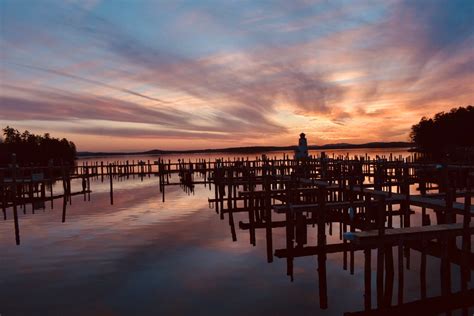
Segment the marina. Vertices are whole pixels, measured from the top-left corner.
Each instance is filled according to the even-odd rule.
[[[36,212],[43,212],[48,203],[52,212],[56,200],[61,213],[61,222],[66,223],[71,210],[77,202],[86,205],[94,198],[94,185],[99,187],[98,193],[113,207],[120,206],[121,192],[131,182],[147,183],[155,188],[155,199],[165,206],[170,202],[167,195],[181,193],[183,200],[193,197],[199,188],[201,199],[207,194],[208,212],[215,212],[220,224],[228,228],[229,241],[250,243],[249,247],[255,247],[260,235],[267,263],[283,259],[286,263],[286,271],[290,284],[294,279],[299,260],[306,257],[316,259],[319,309],[328,309],[331,299],[328,294],[332,275],[328,271],[328,256],[337,255],[340,260],[341,269],[351,275],[355,274],[358,256],[363,270],[363,307],[359,311],[345,311],[349,316],[364,312],[382,315],[415,309],[424,310],[428,308],[437,314],[454,310],[460,310],[467,313],[474,300],[471,284],[471,272],[474,268],[474,256],[472,246],[474,208],[471,204],[474,167],[469,165],[443,165],[417,162],[414,155],[347,155],[334,153],[330,156],[324,152],[298,159],[290,157],[290,153],[278,153],[271,158],[271,152],[253,158],[238,156],[227,158],[178,158],[174,161],[160,157],[154,160],[84,161],[73,168],[64,167],[3,169],[1,174],[11,176],[2,178],[2,208],[5,222],[14,222],[12,233],[17,244],[22,248],[20,235],[30,233],[23,230],[18,213],[31,217]],[[427,256],[439,261],[439,284],[441,291],[438,296],[427,296]],[[415,301],[405,294],[407,269],[418,270],[420,298]],[[246,233],[247,237],[236,238],[239,230]],[[422,255],[418,262],[410,258]],[[12,192],[18,194],[12,200]],[[284,240],[283,245],[274,245]]]

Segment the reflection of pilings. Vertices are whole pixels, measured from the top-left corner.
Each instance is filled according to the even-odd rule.
[[[287,275],[290,276],[292,282],[293,280],[293,258],[291,255],[293,249],[294,231],[293,218],[293,214],[292,210],[288,207],[286,214],[285,213],[287,226],[286,227],[286,248],[289,252],[289,255],[287,257]]]
[[[376,281],[377,287],[377,307],[383,307],[383,286],[384,264],[384,248],[383,244],[379,244],[377,255],[377,277]],[[378,206],[377,211],[377,217],[378,235],[383,237],[385,233],[385,205],[383,199]]]
[[[392,246],[387,246],[384,251],[385,257],[385,264],[386,268],[385,273],[385,283],[383,303],[384,306],[390,306],[392,302],[393,294],[394,274],[394,270],[393,255]]]
[[[471,271],[469,268],[469,256],[471,253],[471,237],[469,231],[470,224],[471,220],[470,211],[472,194],[471,196],[471,188],[468,180],[468,192],[465,197],[465,212],[463,218],[463,227],[462,246],[462,250],[464,254],[463,259],[463,263],[464,263],[461,267],[461,289],[466,290],[468,285],[467,284],[471,279]]]
[[[389,307],[384,307],[368,311],[368,310],[357,312],[347,312],[343,314],[346,316],[385,316],[416,315],[436,315],[458,309],[472,307],[472,302],[474,302],[474,289],[467,290],[455,293],[444,296],[444,295],[424,299]]]
[[[16,173],[16,155],[13,155],[11,173],[12,171],[12,198],[13,208],[14,220],[15,236],[16,244],[18,245],[20,244],[20,240],[19,223],[17,209],[17,194]]]
[[[421,196],[410,195],[410,187],[416,179],[411,167],[404,163],[396,163],[392,167],[381,162],[358,169],[352,166],[349,160],[333,162],[329,159],[325,160],[322,173],[317,169],[318,164],[313,161],[307,161],[302,163],[284,162],[294,167],[292,172],[273,161],[264,159],[260,162],[256,161],[218,167],[214,172],[215,176],[221,170],[222,176],[214,178],[214,182],[228,189],[215,195],[212,203],[227,201],[226,206],[219,211],[221,216],[228,213],[232,220],[236,213],[244,212],[249,215],[248,223],[239,222],[239,228],[249,230],[251,244],[255,243],[255,229],[266,229],[267,259],[271,262],[272,230],[285,227],[286,233],[286,249],[275,249],[275,256],[287,259],[287,273],[293,281],[293,265],[296,257],[317,255],[320,293],[320,304],[322,308],[327,307],[327,281],[325,267],[327,253],[343,252],[344,267],[354,273],[355,251],[366,249],[364,304],[366,310],[370,310],[372,306],[370,293],[371,279],[370,248],[377,248],[377,268],[376,272],[377,304],[378,308],[387,308],[392,305],[394,290],[394,267],[393,246],[397,247],[398,271],[398,304],[404,304],[404,263],[409,269],[410,261],[410,249],[423,249],[420,239],[426,239],[427,245],[422,254],[426,258],[426,254],[441,256],[442,248],[431,240],[439,237],[444,240],[446,236],[460,235],[461,230],[455,226],[443,227],[430,225],[427,209],[440,210],[448,209],[460,213],[459,203],[449,203],[449,193],[427,194],[432,188],[425,179],[420,180],[420,187],[423,191]],[[339,222],[340,237],[344,237],[343,243],[326,245],[326,223],[330,224],[328,234],[332,234],[332,222]],[[412,227],[410,217],[417,213],[410,209],[410,205],[423,207],[422,223],[430,229]],[[307,246],[307,226],[317,224],[317,246]],[[359,239],[357,229],[367,233],[368,244],[347,243],[346,238],[352,236]],[[460,250],[452,247],[446,260],[453,263],[461,262]],[[267,211],[270,204],[276,213],[284,214],[285,219],[271,220]],[[364,177],[368,175],[373,176],[374,184],[368,183],[364,184]],[[473,228],[469,226],[465,231],[469,237]],[[237,186],[243,186],[243,192],[236,193]],[[458,189],[456,196],[461,197],[465,194]],[[474,263],[468,255],[468,267]],[[400,222],[393,220],[393,216],[400,216]],[[469,205],[467,209],[470,218],[472,210]],[[392,227],[399,223],[402,229]],[[377,229],[374,235],[372,229]]]
[[[403,303],[404,291],[404,276],[403,255],[403,243],[400,241],[397,248],[398,250],[398,256],[397,254],[398,262],[398,304],[402,304]]]
[[[426,242],[422,241],[420,269],[420,298],[425,300],[426,296],[426,263],[427,265],[426,258],[426,254],[425,250],[426,246]]]
[[[64,223],[66,220],[66,216],[67,200],[67,195],[68,194],[64,193],[63,201],[62,216],[62,222]]]
[[[470,238],[473,232],[469,221],[473,212],[470,204],[456,202],[456,197],[464,197],[469,188],[465,184],[456,190],[447,188],[435,193],[437,180],[415,173],[415,169],[427,167],[404,161],[388,161],[383,159],[311,158],[305,161],[285,159],[228,160],[224,161],[187,163],[183,160],[176,164],[157,159],[160,192],[164,202],[166,185],[179,185],[189,192],[188,188],[197,184],[214,184],[214,199],[209,199],[223,220],[227,212],[233,241],[237,239],[234,220],[243,212],[248,214],[248,223],[239,223],[240,228],[249,230],[251,244],[256,245],[256,229],[265,229],[267,261],[273,261],[273,229],[286,229],[287,249],[276,249],[274,256],[287,258],[287,272],[293,280],[293,265],[296,257],[317,255],[320,302],[321,309],[328,307],[326,265],[328,253],[343,252],[344,269],[349,268],[354,274],[355,252],[364,249],[364,305],[366,312],[372,309],[371,288],[372,275],[371,266],[371,249],[377,249],[377,307],[388,309],[392,302],[394,276],[393,245],[398,248],[398,306],[403,303],[404,267],[405,253],[407,268],[410,262],[409,249],[422,250],[422,265],[420,273],[420,283],[425,285],[421,297],[426,299],[426,254],[444,258],[442,271],[448,271],[450,263],[462,265],[462,288],[468,288],[467,280],[474,262],[470,247]],[[443,228],[450,233],[430,233],[422,227],[414,239],[413,232],[418,227],[412,227],[410,218],[419,214],[409,209],[413,206],[422,207],[422,226],[431,225],[427,211],[438,211],[441,221],[452,220],[454,214],[464,215],[463,224],[459,227],[451,226]],[[109,176],[111,199],[113,205],[113,177],[120,181],[136,174],[141,178],[154,173],[152,165],[134,162],[106,164],[105,174]],[[374,243],[370,245],[344,241],[340,244],[326,244],[326,224],[329,223],[329,234],[332,235],[332,222],[339,222],[340,237],[349,230],[348,237],[375,229]],[[70,176],[86,180],[82,194],[90,193],[89,178],[99,174],[99,166],[85,164],[81,169],[82,173]],[[431,240],[438,239],[442,242],[459,235],[463,236],[462,250],[448,242],[449,250],[443,254],[447,246]],[[317,246],[308,246],[308,225],[317,225]],[[33,200],[21,188],[16,195],[16,205],[21,205]],[[70,181],[65,181],[64,205],[71,200]],[[170,183],[170,175],[177,173],[180,177],[180,183]],[[418,182],[421,195],[409,194],[414,187]],[[196,172],[204,174],[204,183],[193,177]],[[2,195],[2,199],[11,195],[9,183]],[[448,294],[450,282],[443,281],[443,286]],[[100,172],[104,176],[103,163]],[[2,207],[10,207],[7,201]],[[396,220],[395,216],[400,216],[400,223]],[[399,229],[398,224],[408,230]],[[441,230],[440,226],[431,228]],[[277,214],[272,218],[273,210]],[[460,169],[453,165],[454,170]],[[450,182],[456,183],[459,179]]]
[[[365,250],[364,248],[364,307],[366,311],[371,309],[371,255],[371,250],[370,248],[366,248]]]
[[[319,294],[320,308],[323,309],[327,309],[328,307],[327,281],[326,262],[326,255],[323,251],[322,253],[318,255],[318,264]]]
[[[265,191],[264,204],[265,220],[266,238],[267,260],[269,263],[273,261],[273,249],[272,226],[272,217],[271,200],[269,192],[271,188],[270,176],[265,176],[264,187]]]
[[[318,227],[317,229],[318,233],[317,238],[318,246],[323,249],[326,245],[326,241],[325,222],[326,224],[325,213],[326,213],[325,206],[327,196],[327,192],[324,187],[320,189],[318,196],[318,200],[319,208],[317,216],[318,222]],[[326,254],[323,250],[318,256],[318,268],[319,286],[320,308],[323,309],[328,309],[327,285],[326,264]]]

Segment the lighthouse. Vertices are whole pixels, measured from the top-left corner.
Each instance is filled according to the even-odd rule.
[[[298,159],[304,159],[308,158],[308,151],[307,140],[304,133],[301,133],[300,136],[297,149],[295,151],[295,158]]]

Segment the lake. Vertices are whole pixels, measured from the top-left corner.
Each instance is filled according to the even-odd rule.
[[[207,200],[214,195],[208,186],[197,185],[193,193],[188,194],[179,186],[166,187],[166,201],[162,203],[157,177],[135,177],[114,183],[114,204],[110,206],[108,182],[97,179],[91,180],[91,201],[84,201],[82,195],[72,197],[72,204],[68,206],[66,223],[61,222],[62,204],[59,200],[32,214],[28,206],[25,214],[19,210],[21,245],[15,246],[12,215],[5,221],[0,221],[0,312],[1,316],[20,315],[309,315],[335,315],[364,310],[364,254],[360,250],[355,252],[353,275],[343,268],[342,253],[327,254],[328,309],[320,309],[317,263],[317,256],[294,258],[294,281],[286,275],[287,264],[285,259],[275,258],[272,263],[267,263],[265,230],[257,230],[256,247],[250,244],[248,231],[236,229],[237,240],[233,242],[228,220],[221,220]],[[411,250],[411,269],[405,269],[404,297],[407,302],[420,299],[420,252]],[[428,256],[427,267],[427,297],[441,295],[440,259]],[[410,154],[404,149],[358,149],[352,150],[325,151],[329,155],[383,155],[406,156]],[[228,157],[242,157],[242,155],[214,154],[162,155],[165,160]],[[97,161],[140,160],[157,160],[156,156],[130,156],[107,158],[82,158],[77,163]],[[273,229],[273,249],[286,248],[285,229]],[[459,267],[452,264],[453,291],[459,291]],[[376,256],[372,255],[372,288],[375,289]],[[234,219],[236,223],[246,220],[246,214],[236,212]],[[338,242],[338,233],[328,236],[328,243]],[[309,243],[315,244],[316,234],[309,229]],[[281,157],[283,152],[271,152],[266,155]],[[372,290],[372,302],[376,301],[376,293]],[[337,222],[332,228],[337,232]]]

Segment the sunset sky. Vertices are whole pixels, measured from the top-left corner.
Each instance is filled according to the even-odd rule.
[[[215,148],[254,145],[288,145],[296,143],[300,132],[305,131],[310,145],[344,142],[357,143],[373,141],[407,141],[410,127],[422,117],[459,106],[474,104],[474,1],[390,1],[154,1],[150,0],[18,1],[0,0],[0,127],[10,126],[73,140],[81,151],[116,151],[131,150]]]

